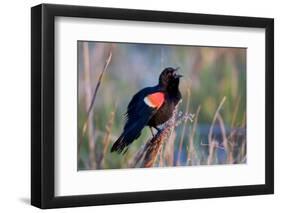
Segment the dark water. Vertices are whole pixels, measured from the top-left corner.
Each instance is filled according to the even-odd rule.
[[[203,124],[199,125],[198,126],[196,132],[196,137],[198,137],[198,139],[194,139],[194,146],[197,151],[197,153],[199,152],[201,159],[202,162],[206,162],[206,160],[209,155],[209,147],[208,136],[210,129],[210,125],[208,124]],[[225,127],[226,135],[227,138],[229,142],[233,142],[235,144],[233,148],[233,153],[234,157],[237,156],[239,151],[240,151],[242,144],[246,139],[246,128],[235,128]],[[221,129],[219,125],[215,125],[213,129],[213,131],[212,138],[217,142],[216,155],[217,160],[217,164],[225,164],[227,158],[227,154],[224,148],[223,143],[223,137]],[[174,156],[175,156],[174,161],[175,164],[178,158],[178,154],[181,154],[179,159],[181,163],[185,163],[187,160],[188,154],[185,149],[180,153],[178,147],[175,147],[175,151]]]

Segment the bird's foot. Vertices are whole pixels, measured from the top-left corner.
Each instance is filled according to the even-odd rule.
[[[153,138],[155,136],[153,131],[152,127],[149,127],[151,132]]]
[[[157,127],[154,127],[157,131],[158,134],[161,130],[161,129]]]
[[[161,132],[161,128],[157,127],[149,127],[153,138],[155,135],[156,135]],[[156,134],[154,133],[153,128],[157,130],[157,133]]]

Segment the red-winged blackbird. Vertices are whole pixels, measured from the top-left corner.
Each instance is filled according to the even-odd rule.
[[[116,152],[120,153],[136,139],[140,136],[142,129],[146,126],[152,127],[158,130],[160,130],[156,127],[167,121],[172,115],[175,107],[181,99],[181,94],[179,90],[179,80],[182,75],[177,74],[178,68],[174,69],[174,68],[169,67],[164,69],[160,75],[158,85],[151,87],[147,87],[141,90],[134,95],[127,108],[127,120],[121,135],[111,148],[111,152],[117,151]]]

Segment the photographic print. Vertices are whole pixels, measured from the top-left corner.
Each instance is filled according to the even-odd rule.
[[[100,42],[90,41],[77,41],[78,71],[78,139],[77,144],[78,152],[77,161],[79,170],[163,167],[211,165],[242,164],[247,162],[246,117],[246,48],[219,47],[155,44]]]
[[[273,194],[274,188],[274,19],[269,18],[190,13],[65,5],[41,4],[31,8],[31,193],[31,204],[40,208],[53,208],[178,200]]]

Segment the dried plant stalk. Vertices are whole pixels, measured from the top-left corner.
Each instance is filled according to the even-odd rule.
[[[94,91],[92,99],[89,107],[87,113],[86,119],[83,125],[82,132],[83,135],[87,129],[88,125],[88,121],[90,117],[91,113],[93,110],[96,97],[98,90],[101,84],[102,78],[111,60],[112,56],[112,50],[110,49],[109,55],[106,61],[103,69],[99,76],[97,84],[95,88],[95,91]]]
[[[198,106],[195,117],[191,133],[189,136],[189,149],[187,150],[188,156],[188,165],[192,165],[193,163],[194,155],[195,151],[194,146],[194,140],[195,132],[197,127],[198,119],[201,108],[201,106]]]
[[[87,85],[90,85],[90,62],[89,51],[88,42],[84,42],[83,44],[84,64],[85,68],[84,69],[85,91],[86,95],[86,106],[88,106],[86,118],[83,124],[82,128],[82,132],[79,137],[78,147],[77,151],[77,155],[78,161],[80,158],[80,150],[83,142],[83,138],[88,128],[88,140],[89,150],[90,168],[94,169],[95,167],[94,151],[95,147],[94,138],[93,125],[91,121],[92,119],[92,114],[96,97],[97,93],[102,81],[102,78],[104,74],[107,69],[112,57],[112,47],[110,48],[109,55],[106,61],[103,69],[99,76],[98,81],[93,94],[90,98],[91,91],[90,87]]]
[[[241,157],[240,161],[243,163],[246,163],[247,158],[246,151],[246,140],[243,140],[242,147],[240,153],[240,159]]]
[[[215,140],[211,140],[213,141],[209,142],[209,155],[207,160],[207,164],[210,165],[213,163],[215,149],[216,149],[217,142]]]
[[[105,136],[103,140],[103,147],[104,145],[103,153],[101,159],[102,157],[102,164],[104,164],[104,155],[105,157],[107,150],[108,152],[108,146],[109,148],[111,134],[114,121],[115,117],[115,110],[111,112],[109,120],[107,125],[106,126],[106,131]]]
[[[220,127],[222,135],[223,141],[222,143],[227,156],[227,160],[226,163],[231,163],[229,164],[233,163],[232,152],[230,152],[228,144],[228,139],[227,139],[225,127],[223,119],[220,113],[219,113],[217,118],[219,122]]]
[[[219,112],[223,105],[226,99],[226,97],[224,96],[219,105],[217,109],[213,118],[211,126],[209,132],[208,136],[209,150],[209,154],[208,159],[207,161],[208,165],[212,164],[213,159],[214,155],[214,149],[215,149],[217,145],[216,144],[216,140],[215,142],[212,138],[214,126],[215,122],[217,119],[219,115]]]
[[[142,160],[141,166],[146,168],[148,167],[152,167],[157,157],[157,155],[166,138],[168,138],[171,132],[173,127],[172,126],[168,126],[165,128],[149,141],[148,141],[145,152],[143,162]]]
[[[239,95],[238,98],[236,98],[234,110],[232,117],[231,124],[231,128],[234,128],[235,125],[238,112],[241,99],[241,98]]]
[[[165,164],[163,155],[164,153],[164,146],[162,146],[161,150],[160,148],[159,159],[159,167],[164,167],[164,162]]]
[[[175,164],[180,165],[180,157],[182,152],[183,142],[186,131],[185,132],[186,128],[186,122],[184,122],[182,129],[180,141],[178,154],[177,159],[177,163]],[[191,95],[190,94],[191,92],[189,88],[187,90],[187,94],[186,109],[185,109],[187,113],[189,111],[190,97]]]
[[[217,109],[213,118],[212,122],[208,136],[209,143],[212,139],[212,137],[214,125],[219,113],[219,112],[223,105],[226,99],[226,97],[223,97],[223,98],[220,103]]]
[[[91,100],[90,93],[91,95],[91,90],[90,83],[91,85],[90,78],[90,62],[89,49],[88,42],[84,42],[83,44],[84,66],[84,76],[83,74],[85,85],[84,84],[85,96],[85,105],[87,106],[90,104]],[[95,149],[94,138],[93,126],[92,122],[89,122],[88,117],[87,120],[85,122],[89,128],[87,133],[88,137],[89,158],[89,166],[92,170],[93,169],[95,168],[94,149]],[[79,145],[82,143],[85,132],[84,132],[80,139],[79,144]],[[78,148],[78,160],[80,157],[80,145]],[[88,115],[89,117],[92,115]]]
[[[164,145],[164,150],[163,148],[164,153],[163,153],[165,157],[165,162],[166,162],[165,166],[174,166],[174,154],[175,150],[174,147],[175,149],[174,143],[176,139],[176,133],[173,128],[170,133],[170,135],[167,140],[165,144]]]
[[[165,123],[163,128],[151,139],[145,144],[143,148],[138,151],[129,167],[153,167],[160,152],[161,148],[165,142],[165,141],[169,140],[171,134],[175,127],[176,127],[180,124],[188,119],[192,121],[192,116],[187,113],[181,116],[178,116],[178,104],[173,112],[173,116]]]

